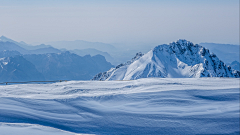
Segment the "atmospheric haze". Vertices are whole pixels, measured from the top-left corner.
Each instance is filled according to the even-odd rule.
[[[53,41],[67,41],[80,40],[109,43],[117,46],[124,45],[128,46],[147,45],[156,45],[164,43],[168,43],[177,39],[187,39],[195,43],[206,42],[239,44],[239,0],[220,0],[216,1],[212,0],[197,0],[193,1],[189,0],[180,1],[176,0],[172,0],[168,1],[164,0],[159,1],[153,0],[148,1],[144,0],[121,1],[119,0],[110,1],[106,0],[100,1],[93,0],[87,1],[81,1],[71,0],[67,1],[61,0],[57,1],[53,0],[47,1],[43,1],[37,0],[33,1],[27,0],[21,1],[13,0],[9,1],[5,0],[1,0],[0,11],[0,16],[1,20],[0,25],[0,35],[4,35],[11,38],[16,39],[16,41],[24,41],[31,44],[36,44],[45,43]]]

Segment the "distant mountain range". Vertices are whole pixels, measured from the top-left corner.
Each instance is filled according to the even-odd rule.
[[[41,81],[64,80],[90,80],[94,75],[98,73],[106,70],[112,67],[111,63],[107,62],[103,56],[99,55],[93,56],[87,55],[83,57],[77,55],[69,52],[58,53],[38,54],[27,54],[23,55],[16,51],[4,51],[0,53],[0,67],[1,65],[0,72],[0,82],[19,81]]]
[[[239,52],[237,50],[240,46],[228,45],[220,45],[205,43],[203,44],[209,48],[213,47],[213,51],[201,46],[185,40],[179,40],[168,45],[160,45],[144,55],[142,53],[138,53],[131,61],[118,65],[119,61],[127,58],[131,55],[133,50],[120,51],[113,46],[105,44],[101,47],[101,43],[96,42],[74,41],[71,47],[76,47],[77,43],[87,43],[84,45],[79,44],[79,49],[74,49],[69,51],[65,49],[60,50],[48,45],[40,44],[42,45],[32,46],[23,42],[17,42],[3,36],[0,39],[0,64],[1,68],[0,73],[0,82],[13,81],[25,81],[48,80],[88,80],[94,78],[93,80],[127,80],[150,77],[239,77],[239,58],[238,60]],[[218,55],[224,59],[225,61],[219,60]],[[117,65],[114,69],[112,64]],[[97,49],[88,47],[96,47]],[[211,54],[212,51],[215,54]],[[114,57],[111,56],[112,53]]]
[[[46,80],[90,80],[93,76],[99,72],[106,70],[112,67],[110,63],[106,61],[104,57],[100,55],[97,55],[92,57],[89,55],[82,57],[67,51],[67,52],[60,53],[58,54],[54,53],[48,54],[37,54],[23,55],[24,58],[34,64],[39,72],[42,73]]]
[[[6,41],[8,42],[0,42],[0,51],[7,51],[5,50],[12,51],[17,51],[21,53],[22,54],[27,54],[28,52],[29,51],[12,42]]]
[[[0,58],[7,57],[11,57],[19,55],[21,55],[21,53],[17,51],[13,51],[5,50],[4,51],[0,51]]]
[[[0,38],[0,42],[10,42],[15,44],[19,46],[24,49],[29,50],[33,50],[45,48],[50,48],[53,46],[43,44],[34,46],[28,44],[22,41],[21,42],[17,42],[11,39],[4,36],[1,36]]]
[[[49,44],[54,47],[59,49],[66,48],[66,46],[68,50],[73,50],[77,49],[80,50],[84,49],[93,48],[103,52],[110,52],[114,50],[116,50],[116,48],[112,45],[104,43],[98,42],[90,42],[81,40],[77,40],[75,41],[62,41],[48,42],[45,44]]]
[[[238,61],[234,61],[230,64],[228,65],[230,65],[232,69],[240,71],[240,63]]]
[[[138,48],[134,48],[129,50],[128,47],[119,47],[122,45],[118,45],[118,47],[115,47],[115,46],[110,44],[99,42],[92,42],[80,40],[76,40],[74,41],[63,41],[47,42],[44,44],[48,44],[50,45],[61,50],[67,50],[71,52],[75,53],[81,56],[83,56],[83,54],[88,54],[92,56],[98,54],[103,55],[106,59],[107,61],[113,63],[111,64],[116,65],[119,63],[124,62],[133,56],[132,54],[134,54]],[[108,56],[110,55],[111,57]],[[148,48],[147,46],[146,48]],[[109,54],[106,54],[107,53]]]
[[[13,51],[17,51],[21,53],[22,54],[38,54],[55,53],[59,53],[67,51],[69,51],[72,53],[74,53],[80,56],[90,55],[93,56],[97,55],[101,55],[105,57],[107,61],[115,65],[119,63],[119,61],[114,59],[113,57],[106,52],[100,51],[96,49],[92,48],[89,48],[91,46],[84,46],[88,48],[83,49],[75,49],[71,50],[71,48],[67,45],[63,47],[67,48],[65,47],[67,46],[68,49],[64,49],[64,48],[60,50],[55,48],[50,45],[47,45],[43,44],[34,46],[26,44],[25,42],[17,42],[4,36],[1,36],[0,39],[0,51],[9,50]],[[92,46],[97,46],[99,45],[101,49],[101,47],[100,45],[105,43],[101,43],[95,42],[97,43],[87,42],[82,42],[85,43],[90,43],[94,44]],[[107,50],[112,48],[116,49],[113,46],[109,45],[105,45],[106,47],[104,48],[108,48]],[[84,48],[83,46],[82,48]]]
[[[208,49],[209,49],[210,52],[216,54],[219,58],[220,59],[224,62],[227,63],[235,61],[238,61],[239,63],[240,57],[240,45],[223,44],[211,43],[201,43],[198,45],[200,45]]]
[[[87,55],[83,56],[83,57],[67,51],[63,52],[62,51],[47,45],[42,45],[31,47],[29,45],[17,42],[2,36],[0,39],[0,82],[19,81],[27,81],[64,80],[90,80],[94,75],[98,73],[106,70],[112,67],[111,63],[107,62],[104,56],[97,54],[94,56]]]
[[[240,71],[234,70],[229,66],[225,65],[223,61],[219,60],[215,54],[210,54],[209,50],[197,44],[194,44],[188,41],[184,40],[179,40],[168,45],[166,44],[157,46],[146,54],[138,53],[132,60],[127,62],[128,63],[121,64],[105,72],[97,74],[92,80],[132,80],[142,78],[154,77],[169,78],[185,78],[214,77],[235,77],[240,78]]]
[[[115,65],[119,63],[109,54],[110,53],[100,51],[96,49],[90,48],[86,49],[78,50],[79,49],[70,50],[70,52],[74,53],[80,56],[90,55],[93,56],[97,55],[101,55],[105,57],[107,61]]]
[[[0,51],[4,51],[6,50],[13,51],[17,51],[21,53],[22,54],[38,54],[53,53],[60,53],[63,52],[57,49],[52,47],[42,48],[37,49],[33,50],[28,50],[24,48],[23,48],[16,44],[11,42],[0,42]]]
[[[1,36],[0,39],[0,51],[8,50],[11,51],[17,51],[21,53],[22,54],[37,54],[54,53],[60,53],[61,51],[57,49],[52,47],[52,46],[42,44],[37,46],[35,46],[27,45],[26,43],[22,42],[17,42],[13,40],[3,36]]]

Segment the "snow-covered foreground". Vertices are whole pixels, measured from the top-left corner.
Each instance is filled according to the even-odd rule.
[[[0,134],[25,134],[29,133],[44,134],[74,134],[78,133],[93,134],[239,134],[239,79],[233,78],[177,78],[173,79],[169,78],[150,78],[131,81],[74,81],[49,84],[34,84],[6,85],[0,86]]]
[[[47,134],[56,135],[75,135],[75,133],[68,132],[57,129],[56,129],[49,127],[42,126],[33,124],[17,123],[0,123],[0,134],[3,135],[20,135],[45,135],[43,134],[49,135]],[[80,135],[79,133],[78,135]]]

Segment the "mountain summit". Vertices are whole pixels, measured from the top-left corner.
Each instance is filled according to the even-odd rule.
[[[226,65],[220,60],[218,58],[215,54],[210,54],[209,50],[197,44],[193,44],[193,43],[183,39],[180,39],[175,42],[169,44],[165,44],[157,46],[155,48],[144,55],[142,53],[138,53],[132,60],[124,64],[121,64],[115,67],[110,69],[109,71],[97,74],[92,80],[132,80],[142,78],[152,77],[171,78],[188,78],[211,77],[235,77],[240,78],[240,72],[236,70],[231,69],[231,67]]]

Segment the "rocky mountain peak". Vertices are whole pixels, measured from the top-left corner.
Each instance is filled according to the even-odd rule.
[[[227,67],[215,54],[210,54],[209,50],[197,44],[193,44],[193,43],[184,39],[180,39],[175,42],[168,44],[159,45],[155,47],[155,48],[144,55],[139,52],[132,60],[127,62],[128,63],[118,65],[116,68],[113,68],[106,72],[97,74],[93,80],[130,80],[142,78],[153,77],[159,77],[180,78],[184,78],[188,77],[188,78],[211,77],[240,77],[240,72],[235,70],[231,69],[231,67]]]

